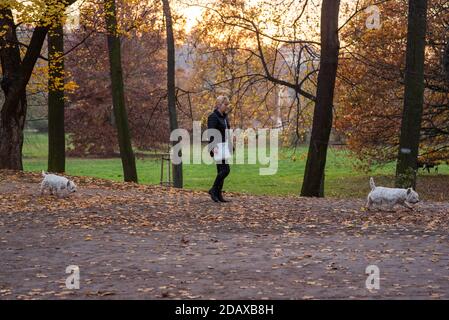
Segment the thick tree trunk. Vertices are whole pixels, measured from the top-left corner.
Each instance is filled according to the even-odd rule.
[[[106,26],[108,31],[107,39],[109,55],[110,66],[111,84],[115,122],[117,129],[118,138],[124,176],[124,180],[128,182],[138,182],[135,158],[132,147],[127,114],[125,103],[124,89],[121,60],[121,55],[120,38],[117,32],[117,26],[115,0],[104,0]]]
[[[170,125],[170,130],[172,131],[178,128],[177,114],[176,109],[175,68],[175,47],[173,31],[171,11],[170,8],[169,0],[162,0],[163,4],[163,8],[166,26],[167,50],[167,81],[168,101],[168,105]],[[182,188],[183,184],[182,163],[173,165],[173,178],[174,186],[178,188]],[[178,142],[173,142],[173,145],[177,143]]]
[[[5,101],[1,109],[0,132],[0,169],[10,169],[23,170],[22,159],[23,131],[26,116],[27,106],[25,91],[20,89],[23,78],[21,67],[21,61],[19,48],[17,42],[17,37],[11,10],[7,8],[0,9],[0,30],[6,30],[6,32],[0,39],[0,57],[3,76],[1,86],[5,97]]]
[[[312,131],[301,193],[302,196],[315,197],[320,197],[324,196],[324,176],[328,145],[333,119],[333,102],[334,92],[338,62],[339,49],[338,22],[340,0],[323,0],[321,11],[321,45],[320,68],[318,76],[317,91],[314,111]]]
[[[48,171],[61,173],[65,171],[65,138],[64,115],[64,63],[63,54],[64,52],[63,27],[61,19],[58,23],[51,27],[48,34],[48,56],[49,60],[48,99]]]
[[[22,156],[23,138],[23,132],[25,121],[27,106],[26,96],[23,94],[17,105],[14,114],[2,113],[0,129],[0,168],[4,169],[23,170]]]
[[[446,46],[443,58],[443,70],[445,73],[447,82],[449,83],[449,39],[448,42]]]
[[[400,142],[396,172],[396,187],[416,187],[416,179],[417,161],[419,146],[424,94],[424,59],[426,28],[427,0],[409,0],[408,32],[407,37],[407,47],[405,76],[404,107],[401,127]]]

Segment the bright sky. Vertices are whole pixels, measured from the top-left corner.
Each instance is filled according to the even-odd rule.
[[[276,3],[283,2],[283,0],[245,0],[246,7],[250,7],[263,5],[270,9],[263,13],[266,18],[261,19],[266,21],[264,33],[274,35],[281,30],[271,25],[270,20],[275,19],[275,16],[279,15],[280,21],[285,21],[286,25],[290,25],[302,7],[304,0],[294,0],[289,10],[282,12],[276,10]],[[204,6],[212,6],[216,0],[171,0],[172,8],[186,18],[186,33],[190,32],[193,27],[197,24],[205,10]],[[320,0],[309,0],[307,8],[303,18],[307,16],[316,19],[319,15],[319,7],[315,6],[320,3]],[[315,32],[318,25],[307,18],[308,22],[299,24],[300,29],[307,34],[310,33],[310,30],[304,30],[312,27]],[[286,7],[281,4],[282,9]],[[354,0],[345,0],[349,2]]]
[[[182,9],[181,8],[180,13],[183,14],[186,18],[186,31],[189,32],[196,24],[199,19],[200,19],[203,12],[203,8],[197,7],[187,7]]]
[[[194,3],[199,3],[204,6],[212,5],[216,0],[171,0],[173,8],[180,13],[186,18],[186,28],[187,34],[195,26],[203,13],[205,9],[194,5]],[[311,34],[319,35],[319,25],[321,0],[309,0],[304,14],[299,25],[302,30],[304,36],[312,36]],[[357,1],[355,0],[341,0],[339,23],[341,26],[354,12]],[[294,0],[291,9],[283,13],[280,17],[289,26],[292,21],[300,11],[305,0]],[[276,15],[276,3],[283,1],[281,0],[246,0],[246,3],[250,6],[271,2],[275,11],[266,13],[268,20]],[[276,31],[272,28],[268,27],[265,33],[274,35]],[[186,3],[190,3],[190,5],[186,5]],[[372,0],[373,4],[376,1]]]
[[[172,10],[176,10],[177,12],[182,14],[186,19],[186,28],[188,33],[196,24],[198,20],[201,19],[201,16],[204,10],[203,8],[196,6],[189,6],[182,4],[185,2],[182,0],[172,0],[171,2],[172,6]],[[78,7],[86,0],[77,0],[68,10],[68,24],[77,24],[79,16]],[[213,2],[215,0],[207,0],[203,3],[206,4]]]
[[[198,3],[204,6],[213,4],[216,0],[171,0],[172,10],[182,14],[186,19],[186,28],[187,34],[197,24],[198,20],[201,20],[201,16],[205,10],[203,7],[192,5]],[[305,15],[316,18],[319,17],[319,7],[315,6],[321,2],[317,0],[310,0]],[[76,24],[78,16],[78,5],[87,0],[78,0],[76,4],[69,9],[69,24]],[[343,0],[341,7],[341,18],[345,16],[343,8],[353,7],[354,3],[354,0]],[[298,7],[286,12],[286,14],[282,18],[288,19],[288,15],[292,17],[296,15]],[[271,2],[266,0],[246,0],[249,6],[256,5],[260,2]],[[309,28],[313,26],[315,30],[319,26],[315,23],[311,24],[305,23],[300,24]],[[303,2],[298,0],[297,5],[301,6]],[[273,4],[281,0],[272,0]],[[270,17],[273,15],[268,13]],[[267,33],[271,33],[269,29]]]

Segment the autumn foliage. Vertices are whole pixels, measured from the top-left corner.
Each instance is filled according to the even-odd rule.
[[[66,124],[71,146],[70,155],[93,155],[110,156],[118,154],[118,147],[112,105],[106,37],[104,33],[101,5],[92,4],[82,11],[80,28],[70,35],[74,43],[84,43],[75,52],[67,57],[67,67],[71,72],[73,79],[79,87],[73,94],[69,96],[70,106],[67,111]],[[162,148],[168,140],[168,118],[165,106],[166,92],[164,85],[165,73],[163,47],[163,37],[156,23],[155,11],[159,8],[145,7],[131,7],[131,4],[122,2],[119,8],[119,18],[122,43],[122,55],[126,101],[132,141],[135,146],[140,149]],[[131,11],[136,15],[131,18]],[[141,22],[145,19],[145,25]],[[91,14],[96,11],[96,15]]]
[[[365,164],[382,163],[396,159],[403,105],[405,56],[407,28],[407,1],[390,1],[380,5],[382,27],[378,30],[368,30],[365,26],[364,15],[352,20],[341,32],[345,43],[339,68],[339,81],[337,86],[338,100],[336,128],[346,134],[348,146],[358,158],[364,160]],[[443,0],[429,0],[427,43],[425,57],[425,76],[424,109],[421,133],[420,158],[428,161],[447,160],[449,155],[449,87],[444,77],[443,66],[443,52],[447,38],[445,22],[448,15],[447,1]]]

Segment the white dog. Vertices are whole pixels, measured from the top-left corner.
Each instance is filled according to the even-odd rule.
[[[370,209],[373,204],[378,205],[386,204],[392,209],[394,205],[399,204],[404,206],[410,209],[414,209],[410,204],[415,204],[419,202],[419,198],[418,193],[411,188],[405,189],[398,188],[376,187],[373,179],[371,176],[370,181],[371,192],[368,195],[367,199],[366,208]]]
[[[66,195],[77,191],[77,188],[74,182],[64,177],[53,174],[49,174],[43,171],[42,172],[43,180],[40,187],[40,194],[43,195],[44,191],[49,189],[50,194],[54,194],[55,191],[59,198],[64,194]]]

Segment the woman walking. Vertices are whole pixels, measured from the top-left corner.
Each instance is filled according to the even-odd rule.
[[[214,141],[214,137],[210,134],[209,143],[211,147],[210,155],[213,157],[220,149],[217,144],[226,142],[230,143],[227,138],[227,133],[226,129],[230,129],[230,127],[227,112],[229,108],[229,98],[225,96],[219,96],[216,100],[216,104],[213,112],[208,116],[208,129],[217,129],[221,135],[221,141]],[[209,192],[213,201],[218,202],[230,202],[223,198],[222,190],[225,178],[230,174],[230,165],[223,159],[216,162],[217,170],[217,175],[213,185]]]

